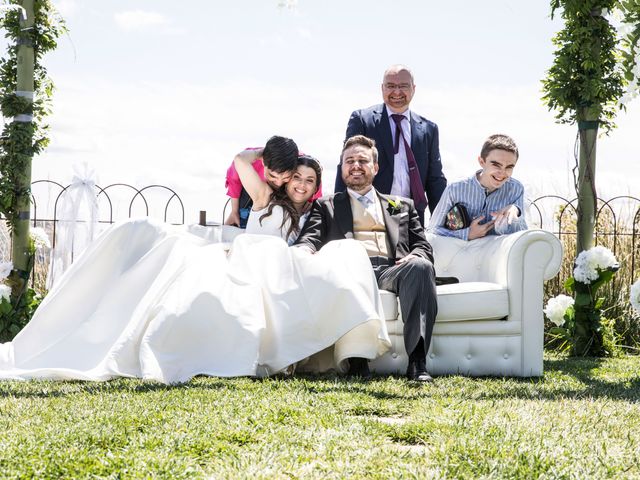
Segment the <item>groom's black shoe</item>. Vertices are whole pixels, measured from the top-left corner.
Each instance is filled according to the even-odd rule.
[[[433,379],[426,369],[426,359],[422,358],[418,359],[410,359],[407,370],[406,375],[409,380],[420,382],[433,382]]]
[[[348,359],[349,363],[349,369],[346,376],[353,377],[358,377],[364,380],[367,380],[371,378],[371,375],[368,364],[368,360],[365,358],[354,357]]]

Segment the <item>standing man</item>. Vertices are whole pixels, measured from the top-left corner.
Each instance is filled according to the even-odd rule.
[[[419,213],[421,223],[424,225],[424,213],[427,206],[432,213],[447,184],[442,168],[439,147],[438,126],[408,109],[415,92],[414,76],[409,69],[402,65],[393,65],[385,71],[381,88],[384,103],[364,109],[354,111],[349,120],[346,132],[346,139],[359,134],[374,139],[379,149],[379,172],[374,181],[374,187],[382,193],[412,198]],[[338,167],[335,185],[335,192],[344,191],[345,185]]]
[[[426,357],[437,312],[436,288],[432,249],[425,236],[418,213],[410,199],[381,194],[372,185],[379,170],[378,153],[373,140],[362,135],[356,135],[345,142],[341,157],[341,178],[346,186],[345,190],[323,198],[316,203],[306,224],[296,244],[315,252],[331,240],[350,238],[357,240],[366,248],[374,270],[378,285],[382,289],[398,294],[404,326],[404,344],[409,357],[407,375],[409,379],[424,382],[433,381],[426,369]],[[350,361],[350,373],[364,377],[370,375],[366,359],[353,357]]]

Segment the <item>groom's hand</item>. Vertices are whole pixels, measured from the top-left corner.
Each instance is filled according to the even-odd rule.
[[[420,258],[416,255],[412,254],[408,254],[408,255],[398,260],[397,259],[395,265],[400,265],[409,261],[415,258]]]

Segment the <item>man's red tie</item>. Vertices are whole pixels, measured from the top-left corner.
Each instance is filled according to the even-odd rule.
[[[401,121],[406,118],[400,114],[392,114],[391,117],[394,121],[396,125],[396,133],[395,138],[394,153],[397,154],[399,150],[399,142],[401,137],[404,142],[408,166],[410,185],[411,196],[418,211],[424,211],[427,206],[427,201],[423,185],[420,178],[420,174],[418,168],[413,152],[404,135],[401,126]]]

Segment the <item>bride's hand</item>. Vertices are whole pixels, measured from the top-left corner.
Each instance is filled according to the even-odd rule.
[[[264,149],[262,148],[258,148],[256,149],[246,149],[238,153],[236,156],[238,159],[249,163],[253,163],[254,161],[262,156]]]

